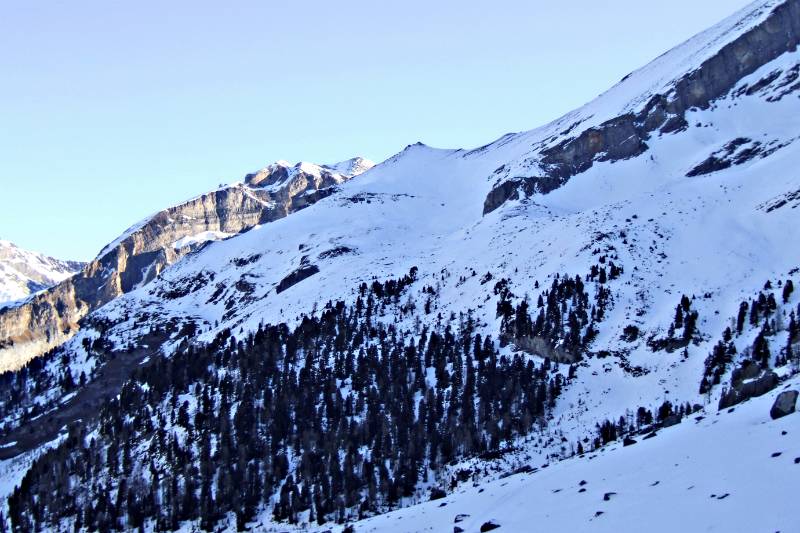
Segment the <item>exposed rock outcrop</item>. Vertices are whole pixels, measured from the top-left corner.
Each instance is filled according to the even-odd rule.
[[[503,334],[502,339],[503,342],[513,344],[514,348],[532,355],[548,358],[559,363],[570,364],[578,362],[582,359],[581,355],[562,346],[554,346],[545,338],[538,336],[529,337],[527,336],[514,338]]]
[[[671,133],[687,128],[686,113],[691,108],[707,109],[714,101],[730,92],[741,79],[785,52],[793,50],[800,44],[800,0],[790,0],[777,6],[765,20],[723,47],[694,70],[674,82],[668,90],[653,95],[639,111],[622,115],[585,130],[578,134],[540,152],[537,165],[543,170],[539,175],[510,177],[498,183],[486,197],[483,212],[487,214],[506,202],[537,193],[546,194],[566,183],[570,178],[587,170],[596,162],[622,160],[640,155],[648,149],[647,141],[654,132]]]
[[[772,370],[760,370],[756,364],[748,362],[742,369],[735,370],[733,374],[731,388],[723,393],[720,399],[719,405],[719,409],[724,409],[735,405],[754,397],[758,397],[772,390],[778,385],[779,381],[777,376]]]
[[[72,277],[16,306],[0,310],[0,371],[18,368],[32,358],[61,343],[76,332],[83,317],[117,297],[151,281],[165,268],[207,241],[236,234],[275,220],[313,204],[336,190],[336,186],[353,176],[336,172],[331,168],[305,163],[293,166],[280,162],[245,177],[245,182],[216,190],[160,212],[131,228],[115,241],[104,248],[98,256]],[[371,165],[357,157],[359,163],[347,166],[360,172]]]
[[[770,415],[772,419],[777,419],[795,412],[798,395],[798,391],[794,390],[788,390],[780,393],[777,397],[770,411]]]
[[[280,293],[302,281],[316,274],[321,270],[315,265],[305,265],[297,269],[282,279],[276,287],[276,292]]]

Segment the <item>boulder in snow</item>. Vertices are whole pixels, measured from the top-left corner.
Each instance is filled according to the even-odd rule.
[[[777,397],[770,411],[770,415],[772,419],[777,419],[792,413],[795,412],[797,397],[798,399],[798,391],[794,390],[782,391]]]
[[[432,501],[442,499],[446,497],[446,493],[443,489],[436,487],[432,487],[430,493],[430,501]]]

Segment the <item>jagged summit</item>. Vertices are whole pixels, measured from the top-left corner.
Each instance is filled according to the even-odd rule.
[[[416,224],[438,223],[430,228],[431,232],[475,223],[477,217],[527,197],[551,193],[579,175],[582,183],[594,182],[589,170],[596,170],[605,181],[611,164],[638,160],[650,175],[653,162],[669,162],[657,174],[674,178],[720,165],[738,166],[784,149],[794,141],[790,133],[792,112],[771,113],[788,105],[788,98],[777,96],[794,87],[791,78],[796,61],[792,55],[798,40],[799,1],[761,0],[655,60],[590,103],[552,123],[525,133],[504,136],[491,144],[470,151],[433,149],[417,142],[370,171],[368,179],[348,181],[350,177],[372,165],[361,157],[330,165],[279,161],[247,176],[243,185],[222,188],[165,210],[133,226],[103,250],[85,276],[102,282],[82,284],[58,300],[52,295],[17,317],[0,316],[0,346],[9,339],[29,339],[32,322],[54,342],[60,342],[64,331],[75,331],[77,318],[118,296],[155,279],[163,268],[205,243],[235,235],[299,210],[336,191],[366,198],[379,192],[440,199],[434,206],[461,207],[451,215],[418,219]],[[735,100],[775,104],[749,114],[744,124],[752,131],[744,136],[727,109],[716,103],[760,68],[770,71],[759,74]],[[615,197],[617,201],[653,179],[632,181],[618,175],[602,189],[609,193],[585,192],[569,201],[568,210]],[[769,83],[759,81],[775,69],[766,66],[783,54],[782,77]],[[692,145],[676,157],[668,146],[683,142]],[[63,310],[75,308],[81,311],[64,323]],[[542,202],[560,211],[559,195]],[[726,148],[732,141],[738,151],[727,155]],[[753,116],[775,116],[769,120],[756,121]],[[16,352],[27,341],[15,344]]]
[[[361,174],[374,167],[376,163],[368,159],[361,157],[355,157],[338,163],[323,165],[325,168],[329,169],[338,174],[349,177],[353,177]]]
[[[246,175],[244,181],[246,185],[253,187],[271,187],[280,185],[300,174],[312,177],[316,179],[328,179],[339,183],[356,176],[374,167],[375,163],[361,157],[357,157],[333,164],[323,165],[302,161],[293,165],[285,160],[280,160],[257,171]]]

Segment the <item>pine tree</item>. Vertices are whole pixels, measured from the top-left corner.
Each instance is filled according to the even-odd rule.
[[[784,285],[782,295],[783,303],[787,303],[790,298],[792,293],[794,289],[792,280],[788,279]]]

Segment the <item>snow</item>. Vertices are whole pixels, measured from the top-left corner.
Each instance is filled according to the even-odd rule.
[[[783,0],[758,0],[736,12],[706,31],[702,32],[657,58],[646,66],[631,73],[620,83],[601,95],[582,110],[584,116],[591,115],[593,124],[598,124],[606,120],[625,113],[639,111],[646,103],[651,95],[666,92],[675,81],[692,71],[705,60],[713,56],[726,45],[765,19]],[[639,96],[631,99],[632,94]]]
[[[693,400],[705,357],[745,295],[749,296],[768,279],[785,278],[797,264],[796,254],[785,243],[800,241],[794,212],[788,207],[768,212],[758,207],[789,191],[800,189],[800,178],[793,170],[800,162],[794,120],[798,107],[796,97],[770,103],[761,95],[722,99],[709,110],[691,112],[687,132],[654,138],[646,155],[625,161],[598,163],[554,192],[523,202],[512,202],[483,217],[482,203],[492,184],[488,178],[498,166],[523,157],[530,145],[520,136],[479,153],[436,149],[417,144],[343,185],[337,194],[290,216],[218,244],[167,269],[155,283],[109,306],[132,310],[150,306],[167,315],[181,316],[190,308],[207,324],[206,341],[223,326],[254,330],[260,322],[290,321],[316,304],[347,297],[360,282],[399,276],[415,265],[420,268],[420,286],[441,284],[441,311],[477,309],[488,333],[497,334],[493,302],[483,306],[483,298],[490,291],[471,278],[458,287],[453,279],[470,270],[510,278],[515,295],[535,294],[533,281],[543,284],[556,272],[584,275],[596,259],[593,248],[613,248],[626,272],[615,290],[616,305],[596,345],[597,349],[626,350],[630,361],[653,371],[635,380],[618,369],[606,373],[601,363],[585,372],[600,372],[596,388],[616,390],[619,380],[643,392],[617,393],[617,406],[603,399],[609,413],[619,415],[634,399],[651,400],[666,389],[675,397]],[[618,342],[622,327],[634,322],[646,333],[665,333],[681,294],[698,295],[712,293],[712,301],[696,300],[707,341],[691,348],[689,361],[676,364],[671,355],[654,354],[641,342],[629,346]],[[790,144],[768,156],[691,180],[684,175],[700,161],[735,137],[779,139]],[[202,272],[215,272],[216,281],[183,298],[169,303],[153,297],[157,290]],[[305,258],[320,267],[320,273],[278,295],[272,288]],[[232,320],[222,320],[228,299],[241,297],[233,287],[241,277],[256,282],[254,298],[241,302]],[[799,52],[782,56],[741,82],[750,84],[772,69],[786,69],[800,62]],[[226,285],[226,294],[215,303],[207,303],[218,283]],[[259,255],[257,260],[239,268],[229,258]],[[354,252],[329,258],[324,252],[343,246]],[[595,240],[600,234],[609,236],[599,244]]]
[[[621,115],[639,112],[655,94],[669,95],[672,85],[684,76],[698,68],[706,60],[712,57],[726,45],[766,19],[773,10],[786,0],[757,0],[717,24],[658,57],[648,64],[624,77],[620,82],[585,105],[544,126],[527,132],[507,135],[480,150],[494,147],[521,140],[537,147],[514,164],[506,165],[504,176],[535,174],[539,170],[536,155],[543,148],[556,145],[564,139],[563,131],[570,130],[570,136],[576,136],[589,129]]]
[[[62,435],[36,449],[8,460],[0,460],[0,510],[5,517],[7,513],[8,498],[19,484],[35,459],[39,457],[62,442],[67,437],[63,433]],[[13,445],[13,443],[8,443],[7,446]]]
[[[270,203],[250,192],[254,189],[268,189],[272,191],[278,191],[299,172],[303,172],[314,177],[321,178],[324,173],[330,174],[336,183],[341,183],[368,170],[373,167],[376,163],[361,157],[356,157],[341,162],[329,165],[319,165],[307,162],[299,162],[294,165],[284,160],[279,160],[248,176],[256,176],[262,174],[270,175],[279,169],[285,169],[288,173],[288,177],[278,182],[267,182],[253,186],[247,183],[237,181],[228,185],[221,185],[216,189],[191,198],[185,201],[183,205],[188,204],[205,195],[228,188],[241,188],[249,198],[270,208]],[[115,239],[102,248],[97,256],[98,260],[103,257],[147,225],[160,212],[152,214],[142,219],[128,228]],[[172,245],[176,248],[184,248],[187,244],[197,244],[191,240],[192,236],[187,236],[187,242],[177,246],[181,239]],[[203,235],[198,242],[204,242],[210,240],[219,240],[219,238],[201,240],[208,235]],[[209,235],[213,232],[203,232]]]
[[[489,271],[495,280],[508,277],[515,295],[535,298],[534,280],[547,287],[555,273],[584,276],[602,251],[626,270],[612,286],[614,302],[591,349],[610,351],[612,357],[586,359],[557,404],[542,443],[523,442],[527,455],[543,463],[568,455],[576,440],[593,436],[596,422],[626,416],[640,405],[654,411],[663,401],[698,403],[713,411],[722,387],[705,396],[698,392],[704,361],[744,299],[753,297],[767,280],[787,279],[798,265],[796,252],[787,243],[800,242],[800,229],[790,205],[768,212],[762,206],[800,188],[800,151],[796,142],[797,97],[768,102],[767,93],[724,97],[707,110],[689,112],[687,131],[651,138],[645,155],[624,161],[597,163],[553,193],[507,204],[483,217],[482,208],[498,167],[522,168],[554,130],[552,126],[525,134],[509,136],[478,151],[446,150],[415,144],[363,174],[340,185],[338,193],[292,215],[211,246],[167,269],[155,282],[112,303],[103,312],[108,316],[132,318],[111,331],[122,344],[150,324],[134,324],[141,309],[184,320],[188,313],[201,324],[200,341],[208,341],[224,327],[252,332],[262,322],[290,321],[331,299],[355,300],[354,289],[363,281],[396,277],[418,265],[418,280],[407,296],[423,303],[422,286],[438,286],[437,312],[445,317],[472,309],[481,332],[497,338],[496,301],[479,277]],[[649,335],[664,337],[681,295],[694,296],[693,306],[700,314],[701,342],[687,346],[688,354],[651,351],[646,342]],[[786,145],[770,155],[703,176],[686,178],[687,171],[737,137],[778,142]],[[165,302],[157,291],[204,272],[214,272],[215,281],[181,298]],[[319,273],[277,295],[274,286],[305,260],[320,267]],[[775,69],[787,70],[800,63],[800,53],[791,51],[741,81],[750,85]],[[623,328],[632,323],[643,332],[637,342],[620,341]],[[684,50],[682,58],[703,56],[724,42],[716,39],[696,53]],[[243,294],[234,287],[243,278],[255,284],[254,294]],[[715,37],[745,30],[731,23],[712,32]],[[753,330],[736,340],[740,352],[753,340]],[[642,375],[632,375],[621,362],[641,367]],[[577,513],[573,526],[579,530],[587,517]],[[239,267],[231,258],[256,258]],[[602,98],[594,106],[614,107]],[[598,521],[619,524],[603,514]],[[212,299],[220,283],[223,295]],[[630,103],[638,96],[626,89]],[[326,254],[343,247],[348,253]],[[682,434],[688,424],[669,434]],[[796,296],[784,310],[797,305]],[[649,440],[637,449],[650,449]]]
[[[0,240],[0,307],[25,298],[38,291],[46,288],[68,278],[81,268],[82,263],[58,260],[40,253],[25,250],[6,240]]]
[[[449,531],[457,514],[468,515],[457,525],[467,531],[477,531],[484,522],[494,519],[504,531],[529,531],[533,528],[555,532],[589,531],[598,532],[645,530],[653,532],[694,531],[796,531],[800,525],[796,510],[796,497],[800,485],[795,458],[800,457],[800,417],[797,413],[772,421],[768,413],[776,395],[784,388],[798,389],[800,380],[795,379],[780,389],[724,412],[695,415],[676,426],[662,430],[654,438],[641,440],[629,447],[613,444],[599,452],[558,462],[531,474],[519,474],[474,487],[463,485],[447,498],[392,512],[356,523],[356,531],[404,532]]]
[[[800,414],[795,413],[773,421],[768,413],[779,392],[800,389],[800,377],[795,377],[770,393],[723,411],[707,410],[684,418],[680,424],[659,430],[654,437],[635,436],[636,443],[627,447],[616,441],[596,451],[557,462],[527,461],[530,472],[508,475],[490,481],[464,482],[443,499],[425,502],[352,523],[356,532],[419,533],[430,531],[451,531],[455,524],[467,532],[477,532],[485,522],[494,521],[504,531],[605,532],[644,530],[655,533],[681,531],[796,531],[800,525],[795,503],[800,483],[796,470],[800,468]],[[283,531],[342,532],[345,525],[275,524],[271,519],[271,510],[264,510],[247,528],[255,533]],[[233,519],[218,524],[218,532],[236,531]],[[193,406],[191,396],[180,396],[178,404],[187,401]],[[193,531],[191,523],[183,523],[180,531]]]
[[[299,162],[293,165],[285,160],[280,160],[257,171],[247,176],[245,182],[252,188],[270,191],[277,191],[293,180],[296,176],[301,175],[311,176],[318,180],[328,177],[336,183],[341,183],[365,172],[375,166],[374,162],[360,157],[356,157],[345,161],[328,165],[320,165],[304,161]]]
[[[216,241],[225,239],[230,237],[234,234],[217,231],[204,231],[197,234],[183,237],[177,240],[172,244],[173,248],[177,250],[183,248],[212,241]]]
[[[707,110],[689,112],[686,131],[650,138],[646,154],[625,161],[599,162],[549,195],[509,203],[483,217],[482,208],[498,167],[524,168],[543,145],[559,143],[561,124],[577,119],[575,113],[526,134],[510,135],[477,151],[445,150],[416,144],[340,186],[338,193],[294,214],[211,246],[165,270],[156,281],[106,306],[102,313],[111,317],[132,317],[114,329],[121,343],[151,325],[134,321],[142,309],[183,320],[188,313],[202,324],[201,342],[227,327],[251,331],[261,322],[291,321],[328,300],[352,299],[360,282],[399,276],[418,265],[420,281],[408,296],[423,302],[422,285],[440,286],[437,312],[447,315],[473,309],[484,333],[498,336],[494,300],[485,301],[492,287],[480,285],[477,276],[456,284],[457,278],[473,270],[509,280],[516,296],[536,296],[534,281],[546,286],[555,272],[584,276],[602,249],[626,270],[614,289],[615,304],[592,348],[620,354],[647,373],[634,378],[618,364],[619,358],[588,360],[557,410],[557,420],[569,420],[575,432],[600,417],[617,417],[636,405],[652,406],[666,399],[707,403],[717,398],[700,398],[697,391],[704,360],[744,297],[751,297],[767,279],[785,279],[797,265],[797,254],[788,243],[800,242],[800,227],[790,206],[768,212],[762,206],[800,188],[797,128],[798,99],[793,96],[770,102],[767,93],[723,97]],[[579,111],[591,123],[627,111],[764,18],[777,2],[759,2],[661,57]],[[704,341],[688,347],[689,359],[665,352],[651,352],[644,338],[665,333],[681,295],[695,296]],[[703,176],[686,178],[687,171],[738,136],[787,145],[770,155]],[[215,273],[216,279],[184,297],[167,301],[158,297],[159,291],[205,272]],[[303,259],[319,266],[321,272],[277,295],[274,286],[298,267]],[[741,81],[751,84],[775,69],[787,70],[800,62],[800,52],[787,53]],[[620,341],[622,329],[631,323],[640,328],[643,337],[631,344]],[[254,293],[244,295],[235,286],[241,278],[254,283]],[[290,168],[313,171],[321,167],[301,163]],[[239,267],[231,258],[256,258]],[[343,246],[350,253],[326,254]],[[224,288],[220,297],[212,298],[219,284]],[[583,414],[569,406],[583,404]]]
[[[360,157],[356,157],[338,163],[323,165],[323,167],[343,176],[352,177],[359,175],[375,166],[373,161]]]
[[[479,478],[480,487],[462,487],[447,498],[364,521],[357,531],[449,530],[457,513],[470,514],[459,526],[472,532],[488,519],[497,519],[504,531],[528,531],[532,524],[553,531],[606,531],[637,528],[655,531],[695,530],[797,530],[800,524],[792,511],[798,486],[793,459],[800,455],[796,441],[800,416],[771,421],[767,413],[777,391],[717,415],[721,386],[704,396],[698,392],[705,360],[742,302],[757,295],[766,281],[797,280],[799,227],[794,203],[772,208],[800,191],[797,93],[776,100],[774,85],[748,95],[735,90],[706,109],[689,111],[686,131],[649,138],[647,153],[624,161],[597,163],[548,195],[508,202],[484,217],[483,201],[499,178],[534,175],[540,151],[620,114],[634,111],[768,15],[779,1],[761,0],[643,67],[584,107],[538,129],[510,135],[473,151],[437,149],[416,143],[377,166],[358,158],[333,165],[274,163],[290,172],[335,172],[341,179],[336,193],[286,217],[235,236],[209,231],[175,240],[174,248],[219,239],[164,270],[158,278],[96,311],[115,325],[106,334],[120,347],[169,320],[196,321],[202,330],[196,341],[208,341],[225,328],[248,333],[263,323],[293,322],[330,300],[354,301],[359,283],[401,276],[417,265],[419,278],[402,298],[425,302],[424,285],[438,287],[433,316],[472,312],[480,333],[498,338],[494,282],[505,277],[517,298],[536,298],[557,273],[584,276],[603,254],[625,269],[620,278],[608,284],[614,299],[591,350],[610,355],[586,358],[558,400],[546,429],[518,443],[521,454],[505,459],[511,468],[527,462],[540,471],[494,480],[491,472]],[[665,400],[702,405],[704,412],[631,447],[611,446],[585,457],[567,459],[575,442],[594,435],[596,422],[627,416],[640,405],[653,411]],[[684,293],[698,312],[700,340],[677,352],[654,351],[646,344],[649,337],[664,337]],[[717,171],[688,179],[687,172],[738,137],[781,149]],[[800,64],[800,51],[784,54],[739,82],[750,86],[775,70],[786,72]],[[278,294],[274,287],[303,263],[317,265],[320,272]],[[76,356],[72,369],[92,366],[79,343],[94,332],[83,331],[65,346]],[[752,344],[756,329],[749,328],[734,340],[740,354]],[[783,318],[800,303],[798,291],[776,313]],[[625,326],[636,325],[642,334],[632,343],[621,339]],[[161,296],[173,286],[192,286],[188,294],[169,299]],[[412,331],[417,325],[398,316],[379,317]],[[784,330],[770,339],[773,354],[787,341]],[[257,530],[272,530],[266,520]],[[492,282],[480,282],[490,272]]]

